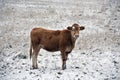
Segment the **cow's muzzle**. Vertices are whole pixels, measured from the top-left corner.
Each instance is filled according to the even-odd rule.
[[[79,36],[80,35],[75,35],[75,38],[78,38]]]

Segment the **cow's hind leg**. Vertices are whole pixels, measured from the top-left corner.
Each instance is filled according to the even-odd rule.
[[[39,54],[35,51],[33,52],[32,61],[32,65],[33,69],[37,69],[38,68],[37,61],[37,54]]]
[[[37,59],[37,58],[40,48],[39,46],[38,46],[34,48],[33,51],[32,61],[32,65],[33,69],[37,69],[38,68]]]

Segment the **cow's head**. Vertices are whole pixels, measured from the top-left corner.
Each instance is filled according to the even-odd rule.
[[[71,31],[72,37],[76,39],[79,37],[79,32],[80,30],[84,30],[86,28],[83,26],[81,26],[75,23],[76,24],[74,24],[71,26],[67,27],[67,29]]]

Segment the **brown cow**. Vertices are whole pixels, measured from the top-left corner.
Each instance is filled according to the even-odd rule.
[[[37,69],[38,68],[37,61],[37,57],[40,49],[42,48],[48,51],[52,52],[56,51],[60,51],[61,52],[62,62],[62,68],[63,70],[66,69],[66,62],[68,55],[72,50],[74,48],[76,39],[79,37],[79,32],[80,30],[84,30],[85,27],[83,26],[79,26],[78,24],[74,24],[71,26],[67,27],[67,29],[63,30],[50,30],[42,28],[34,28],[31,32],[31,36],[30,34],[31,39],[30,52],[30,59],[32,56],[32,65],[33,69]],[[32,51],[33,48],[33,53]]]

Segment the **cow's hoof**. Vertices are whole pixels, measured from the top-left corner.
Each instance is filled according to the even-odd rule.
[[[66,65],[63,65],[62,70],[65,70],[66,69]]]
[[[33,69],[38,69],[38,67],[33,67]]]
[[[32,68],[35,69],[39,69],[36,67]]]

